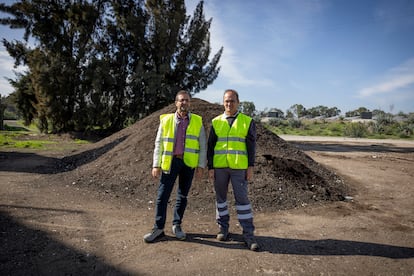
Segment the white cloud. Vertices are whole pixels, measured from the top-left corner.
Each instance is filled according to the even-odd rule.
[[[13,59],[9,56],[8,52],[3,48],[5,47],[0,47],[0,72],[3,76],[3,73],[8,73],[8,75],[12,75],[12,71],[14,63]]]
[[[277,85],[272,77],[275,73],[275,67],[284,65],[283,59],[290,57],[308,36],[311,32],[315,15],[320,13],[323,9],[323,2],[317,0],[310,2],[303,0],[280,2],[265,2],[260,9],[254,9],[256,5],[249,2],[227,1],[204,1],[204,12],[207,20],[212,18],[212,23],[210,27],[212,54],[216,53],[221,47],[225,48],[219,62],[221,82],[229,86],[248,87],[274,89]],[[187,12],[191,15],[199,1],[193,0],[186,0]],[[213,90],[217,83],[209,88]]]
[[[374,96],[380,94],[384,94],[393,93],[400,89],[405,88],[411,85],[414,85],[414,57],[404,63],[390,70],[382,79],[386,79],[379,83],[364,88],[359,91],[359,97],[365,97]]]
[[[13,78],[14,76],[13,70],[14,62],[12,58],[8,55],[8,53],[3,46],[0,49],[0,93],[3,97],[9,94],[13,91],[13,89],[6,78]]]
[[[13,92],[13,89],[9,83],[5,78],[1,78],[0,81],[0,93],[2,96],[6,96]]]
[[[255,86],[264,87],[273,85],[273,81],[265,78],[257,78],[256,74],[250,73],[259,62],[254,60],[250,60],[244,53],[240,51],[240,47],[233,47],[234,43],[239,43],[240,39],[237,39],[237,33],[241,30],[233,30],[234,24],[230,24],[223,22],[226,20],[231,20],[231,18],[220,18],[220,6],[221,2],[207,1],[205,4],[205,10],[206,18],[213,18],[211,28],[210,26],[212,54],[215,54],[222,46],[224,49],[219,64],[221,68],[220,75],[224,82],[226,82],[230,85],[249,86]]]
[[[10,57],[4,46],[0,46],[0,93],[2,96],[6,96],[13,92],[14,88],[10,85],[8,80],[6,79],[15,79],[16,77],[15,73],[23,73],[27,68],[26,66],[22,66],[14,67],[14,58]]]
[[[225,88],[221,89],[209,89],[202,91],[194,96],[197,98],[203,99],[211,103],[217,103],[221,104],[222,102],[223,95]]]

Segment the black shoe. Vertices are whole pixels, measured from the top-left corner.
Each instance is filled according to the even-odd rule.
[[[220,228],[220,232],[217,234],[216,239],[220,241],[226,241],[228,238],[229,234],[228,229]]]
[[[248,237],[250,238],[245,238],[245,242],[248,248],[253,251],[257,251],[259,250],[259,246],[255,238],[253,237]]]

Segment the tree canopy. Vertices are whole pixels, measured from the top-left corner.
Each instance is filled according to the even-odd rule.
[[[247,115],[252,116],[252,118],[255,114],[256,109],[254,103],[249,101],[242,101],[239,106],[239,110]]]
[[[187,15],[184,0],[108,0],[92,1],[78,0],[72,1],[58,0],[50,1],[34,0],[16,2],[12,5],[0,4],[0,10],[10,16],[0,18],[0,23],[11,28],[24,28],[24,36],[22,41],[2,41],[9,54],[15,61],[15,65],[25,65],[28,70],[17,75],[15,80],[9,80],[15,89],[17,105],[26,123],[36,120],[41,131],[49,132],[83,131],[96,128],[115,131],[173,102],[177,90],[185,89],[193,95],[208,87],[216,78],[220,70],[219,63],[223,48],[211,56],[210,37],[209,29],[213,19],[206,20],[203,11],[203,1],[199,2],[191,17]]]

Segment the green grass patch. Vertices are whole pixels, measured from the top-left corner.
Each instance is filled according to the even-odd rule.
[[[74,141],[75,144],[81,145],[85,144],[89,144],[90,142],[86,140],[76,139]]]
[[[0,148],[5,148],[28,149],[40,149],[45,148],[46,145],[57,144],[57,141],[45,140],[39,140],[31,138],[29,132],[3,131],[0,131]]]
[[[29,141],[17,141],[12,145],[14,148],[18,148],[23,149],[21,148],[32,149],[41,149],[45,148],[46,145],[55,144],[57,144],[57,142],[47,141],[36,140],[33,140]]]
[[[91,143],[87,140],[77,139],[63,138],[57,135],[48,135],[36,133],[29,131],[0,131],[0,149],[12,149],[17,150],[21,149],[42,150],[51,150],[55,151],[68,150],[75,149],[82,145]]]

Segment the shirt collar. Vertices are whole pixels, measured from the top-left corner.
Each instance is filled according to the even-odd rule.
[[[176,110],[175,115],[175,117],[177,120],[181,120],[190,119],[190,112],[188,112],[186,117],[183,118],[181,117],[180,116]]]
[[[239,112],[238,110],[234,115],[228,115],[224,112],[223,118],[224,117],[225,119],[229,118],[233,118],[238,117],[236,116],[240,113]]]

